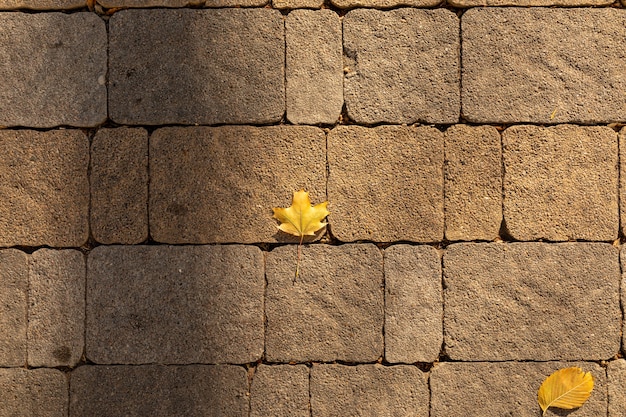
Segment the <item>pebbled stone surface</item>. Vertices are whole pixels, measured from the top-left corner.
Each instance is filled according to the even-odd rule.
[[[23,252],[13,249],[0,250],[0,367],[21,366],[26,365],[27,345],[28,309],[28,256]]]
[[[626,360],[622,359],[619,359],[615,361],[609,362],[607,369],[608,385],[608,399],[609,403],[608,408],[608,417],[620,417],[626,409]]]
[[[0,402],[2,406],[0,410],[0,417],[30,417],[34,416],[49,417],[66,417],[68,413],[68,383],[66,377],[61,371],[54,369],[30,369],[16,368],[10,369],[0,368]]]
[[[251,417],[263,417],[267,416],[280,417],[310,417],[309,402],[309,369],[304,365],[259,365],[256,370],[251,384],[250,403]]]

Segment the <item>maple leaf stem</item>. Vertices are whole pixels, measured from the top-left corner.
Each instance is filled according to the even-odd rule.
[[[300,241],[298,247],[297,255],[297,259],[296,270],[294,279],[293,283],[295,286],[295,283],[299,275],[299,267],[301,255],[301,249],[304,235],[301,235],[300,237]]]

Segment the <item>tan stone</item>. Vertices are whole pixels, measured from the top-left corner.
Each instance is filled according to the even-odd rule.
[[[626,360],[622,359],[609,362],[607,369],[608,385],[608,417],[622,417],[626,408]]]
[[[66,417],[68,413],[68,381],[61,371],[54,369],[26,369],[20,368],[8,369],[0,368],[0,416],[5,417]]]
[[[251,417],[264,417],[268,416],[279,417],[309,417],[309,369],[304,365],[259,365],[255,371],[251,386],[250,400],[251,404]]]
[[[268,4],[270,0],[206,0],[205,7],[238,7],[236,6],[245,7],[257,7],[264,6]]]
[[[17,366],[22,366],[26,365],[28,315],[28,303],[27,299],[28,289],[28,259],[26,253],[13,249],[0,250],[0,367]]]
[[[331,0],[331,3],[335,6],[341,8],[347,8],[349,9],[358,7],[371,8],[381,8],[383,9],[401,6],[420,7],[434,7],[440,4],[440,3],[434,0]]]
[[[620,210],[621,230],[622,234],[626,234],[626,127],[621,129],[619,136],[619,171],[620,179],[619,190]]]
[[[581,6],[604,6],[612,4],[613,0],[449,0],[448,4],[457,7],[503,6],[514,6],[518,7],[539,6],[562,6],[566,7]]]
[[[191,6],[198,5],[203,5],[206,0],[97,0],[98,4],[106,8],[115,8],[119,7],[123,8],[136,7],[170,7],[170,8]]]
[[[302,9],[306,8],[309,9],[319,9],[323,6],[324,2],[323,0],[272,0],[272,7],[279,9]]]
[[[87,0],[0,0],[0,10],[32,9],[35,10],[64,10],[85,7]]]

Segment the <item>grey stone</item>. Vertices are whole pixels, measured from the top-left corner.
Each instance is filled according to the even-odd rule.
[[[132,244],[140,243],[148,238],[148,133],[143,129],[118,128],[99,130],[91,142],[91,171],[90,175],[91,193],[91,203],[90,218],[92,235],[99,242],[107,244],[117,243]]]
[[[0,0],[0,10],[30,9],[37,10],[67,9],[71,9],[85,7],[86,3],[86,0]]]
[[[162,128],[153,133],[150,139],[150,225],[152,238],[159,242],[176,243],[195,243],[232,242],[245,243],[291,241],[295,240],[277,229],[278,223],[272,217],[272,207],[290,207],[294,191],[305,188],[310,194],[313,204],[325,201],[326,176],[325,137],[321,129],[310,127],[276,126],[272,127],[226,126],[219,127]]]
[[[613,357],[620,350],[620,330],[621,314],[619,302],[619,288],[620,272],[617,249],[609,244],[597,243],[518,243],[508,244],[497,243],[493,244],[457,244],[449,246],[444,256],[444,328],[445,350],[451,359],[473,361],[534,360],[601,360]]]
[[[259,365],[254,375],[251,386],[251,409],[250,417],[264,417],[268,416],[279,417],[310,417],[309,402],[309,369],[304,365],[277,365],[271,366]]]
[[[405,8],[387,11],[369,9],[360,9],[349,11],[343,19],[345,64],[344,95],[348,116],[358,123],[374,124],[383,122],[394,123],[454,123],[458,121],[460,109],[459,78],[460,61],[459,19],[451,12],[445,9],[427,10]]]
[[[105,22],[93,13],[64,14],[60,13],[1,13],[0,18],[0,112],[0,126],[21,126],[45,128],[63,125],[90,127],[104,122],[107,116],[107,93],[105,83],[107,71],[107,36]]]
[[[178,9],[126,10],[114,14],[109,21],[109,109],[111,118],[119,124],[188,124],[249,123],[262,124],[280,121],[285,111],[284,88],[284,25],[282,15],[276,10],[231,8],[210,10]]]
[[[272,0],[272,7],[279,9],[301,9],[305,8],[312,9],[319,9],[324,5],[324,0]]]
[[[88,240],[88,222],[89,186],[87,174],[89,157],[89,143],[85,134],[77,130],[58,130],[43,132],[27,130],[0,130],[0,179],[0,246],[8,246],[21,245],[26,246],[79,247]]]
[[[626,360],[622,359],[619,359],[615,361],[609,362],[607,369],[608,383],[608,417],[622,417],[626,408]]]
[[[68,413],[68,383],[63,373],[55,369],[33,369],[29,370],[21,368],[7,369],[0,368],[0,413],[0,417],[66,417]]]
[[[352,126],[339,126],[328,134],[328,161],[329,165],[328,194],[330,215],[329,220],[332,234],[341,241],[370,240],[380,242],[391,242],[401,240],[424,242],[442,241],[444,232],[443,193],[443,165],[444,159],[443,134],[433,127],[382,126],[374,128]]]
[[[626,50],[626,14],[621,10],[609,8],[513,8],[475,8],[464,14],[462,20],[463,53],[462,78],[463,116],[467,121],[481,123],[517,123],[521,122],[544,123],[602,123],[626,119],[626,78],[622,76]]]
[[[91,252],[88,260],[86,338],[86,355],[89,360],[101,364],[136,364],[247,363],[259,360],[263,352],[263,297],[264,291],[263,256],[258,247],[231,245],[224,246],[99,246]]]
[[[300,362],[321,361],[374,362],[383,355],[383,330],[384,314],[382,256],[377,248],[370,244],[336,246],[320,245],[308,245],[303,247],[300,263],[299,276],[295,278],[297,245],[282,246],[271,251],[266,258],[266,269],[267,285],[265,302],[266,326],[266,359],[271,362]]]
[[[11,366],[21,366],[26,365],[28,313],[27,295],[28,291],[28,259],[26,253],[13,249],[0,250],[0,366],[4,367]]]
[[[613,241],[618,238],[619,225],[618,190],[618,143],[616,134],[611,128],[599,126],[592,127],[564,125],[550,127],[530,126],[512,126],[503,133],[504,159],[504,216],[508,231],[514,239],[521,240],[547,239],[552,241],[579,240]]]

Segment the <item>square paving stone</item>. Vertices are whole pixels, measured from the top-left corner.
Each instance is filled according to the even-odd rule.
[[[551,127],[529,126],[513,126],[503,132],[504,182],[504,216],[508,231],[513,238],[519,240],[532,240],[545,239],[554,241],[579,240],[612,241],[617,239],[619,226],[618,189],[618,147],[617,134],[608,127],[589,127],[565,125]]]
[[[250,400],[251,404],[251,417],[264,417],[268,416],[279,417],[310,417],[309,402],[309,369],[304,365],[259,365],[254,374],[251,386]]]
[[[14,249],[0,250],[0,367],[17,366],[22,366],[26,365],[28,314],[28,258],[26,254]]]
[[[383,263],[380,251],[372,244],[341,245],[340,246],[310,245],[303,247],[300,263],[299,276],[295,277],[297,245],[282,246],[271,251],[266,257],[266,275],[268,283],[266,293],[266,359],[271,362],[299,362],[322,361],[373,362],[383,355],[384,296],[383,291]]]
[[[374,124],[383,122],[408,124],[418,122],[446,124],[458,122],[460,107],[459,84],[460,57],[459,20],[456,15],[446,9],[424,10],[402,8],[389,11],[382,11],[370,9],[358,9],[348,12],[343,20],[345,65],[344,94],[348,116],[358,123]]]
[[[290,207],[294,192],[303,188],[310,192],[311,201],[316,204],[326,200],[326,139],[322,130],[313,127],[278,126],[274,127],[227,126],[212,128],[207,127],[171,128],[158,129],[150,138],[150,220],[151,236],[156,241],[170,243],[218,243],[233,242],[244,243],[294,241],[292,237],[278,231],[278,223],[272,217],[272,207]]]
[[[462,16],[463,55],[462,60],[462,114],[467,121],[481,123],[517,123],[521,122],[544,123],[606,123],[626,119],[626,79],[623,75],[626,56],[626,14],[624,10],[609,8],[571,8],[567,9],[543,8],[473,8]]]
[[[0,178],[0,246],[26,246],[77,247],[83,245],[88,239],[89,182],[87,177],[89,156],[89,142],[85,134],[77,130],[59,130],[43,132],[28,130],[0,130]]]
[[[54,369],[33,369],[29,370],[20,368],[8,369],[0,368],[0,416],[5,417],[66,417],[68,413],[68,383],[66,377],[61,371]]]
[[[619,301],[620,272],[617,247],[601,243],[568,243],[558,244],[536,243],[486,244],[457,244],[449,246],[444,256],[444,327],[445,349],[451,359],[475,361],[534,360],[601,360],[613,357],[620,349],[621,313]]]
[[[609,363],[607,368],[609,409],[608,417],[622,417],[626,408],[626,360],[622,359],[618,359]]]
[[[125,10],[114,14],[109,21],[110,44],[109,89],[109,109],[111,118],[119,124],[192,124],[245,123],[266,124],[280,121],[285,111],[284,73],[285,51],[283,18],[277,10],[231,8],[211,10],[175,9]]]
[[[331,231],[336,238],[342,241],[369,240],[379,242],[390,242],[402,240],[421,242],[442,241],[444,232],[443,193],[443,165],[444,159],[443,134],[435,128],[425,127],[382,126],[374,128],[351,126],[339,126],[328,134],[328,160],[329,166],[328,193]]]
[[[265,281],[263,271],[263,255],[257,247],[232,245],[225,246],[99,246],[90,253],[88,261],[87,290],[86,353],[88,359],[98,364],[134,364],[247,363],[259,360],[263,352],[263,300]]]

